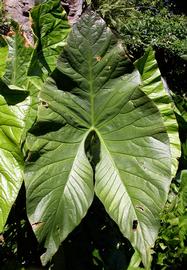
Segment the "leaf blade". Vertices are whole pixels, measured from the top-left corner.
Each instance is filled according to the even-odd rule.
[[[43,3],[37,6],[32,10],[31,14],[33,21],[33,29],[37,38],[37,42],[35,51],[34,60],[30,69],[30,72],[34,74],[36,73],[36,66],[39,65],[43,73],[50,73],[54,70],[56,66],[56,62],[59,55],[66,42],[66,38],[69,32],[70,28],[67,19],[65,11],[62,9],[61,4],[59,0],[51,0]]]
[[[40,242],[44,241],[47,251],[41,258],[44,265],[48,262],[57,250],[60,244],[67,236],[80,222],[86,213],[93,199],[93,177],[91,167],[84,152],[84,142],[88,133],[79,132],[71,127],[67,126],[62,130],[55,132],[55,141],[51,140],[51,135],[45,135],[34,144],[38,144],[34,150],[37,151],[42,144],[46,145],[39,150],[43,152],[45,148],[49,148],[54,152],[50,156],[48,152],[40,157],[37,163],[30,165],[27,169],[27,177],[26,181],[27,195],[27,208],[30,221],[37,237]],[[74,135],[70,137],[73,131]],[[63,137],[61,134],[67,134]],[[45,140],[49,140],[48,144]]]
[[[85,138],[81,140],[85,148],[86,133],[88,135],[92,132],[96,132],[100,140],[100,160],[96,168],[96,191],[98,196],[102,201],[108,212],[117,223],[125,236],[132,240],[133,246],[141,253],[144,264],[148,266],[151,260],[151,250],[159,228],[159,214],[165,203],[171,179],[170,172],[170,154],[167,134],[160,115],[154,104],[143,92],[138,89],[139,81],[134,67],[127,58],[124,49],[104,23],[94,12],[87,10],[78,23],[74,26],[61,55],[58,60],[57,67],[45,84],[40,94],[41,102],[37,124],[32,131],[40,142],[36,148],[29,148],[36,153],[35,167],[32,172],[37,174],[37,163],[47,155],[47,151],[51,152],[51,157],[55,160],[54,148],[46,147],[46,136],[61,134],[61,144],[67,135],[65,131],[68,127],[75,131],[67,136],[73,140],[80,134]],[[104,161],[104,157],[107,157],[106,167],[116,174],[116,179],[109,181],[109,177],[105,176],[102,178],[102,171],[99,167]],[[128,229],[124,229],[124,223],[128,217],[128,211],[123,209],[131,206],[130,219],[127,224]],[[116,188],[120,190],[118,196],[114,196],[112,189],[113,182],[117,181]],[[123,170],[131,170],[124,173],[128,185],[124,184],[124,178],[118,172],[122,165]],[[111,209],[109,204],[112,200],[112,196],[116,198]],[[140,232],[139,236],[137,232],[140,226],[146,237]],[[37,209],[38,202],[33,202],[33,208]],[[131,188],[128,178],[135,184]],[[52,192],[53,186],[47,188]],[[50,143],[55,140],[51,136]],[[157,206],[153,199],[158,200]],[[123,152],[121,158],[120,154],[121,148]],[[28,184],[32,178],[27,178]],[[111,200],[105,200],[106,195]],[[129,194],[125,191],[130,188]],[[32,199],[27,205],[32,204]],[[47,243],[49,247],[50,238]],[[142,183],[145,191],[141,187]],[[151,227],[151,232],[147,229]],[[39,237],[40,242],[43,237]],[[54,248],[52,254],[57,249]]]
[[[162,210],[167,198],[170,184],[170,171],[167,166],[170,162],[170,154],[167,141],[167,136],[157,110],[152,103],[143,93],[136,89],[135,91],[132,89],[133,94],[128,102],[118,115],[107,123],[107,125],[98,128],[98,137],[100,138],[101,146],[100,161],[96,167],[96,179],[95,190],[98,197],[103,203],[110,216],[115,220],[123,234],[128,238],[141,255],[145,266],[149,266],[151,261],[151,250],[157,237],[159,225],[159,215]],[[137,104],[133,109],[132,104]]]
[[[24,111],[21,109],[22,105],[21,103],[17,105],[9,106],[3,96],[0,95],[0,157],[0,187],[1,185],[0,194],[0,231],[2,231],[7,219],[8,215],[13,204],[16,198],[22,183],[23,179],[23,156],[21,152],[21,142],[22,132],[24,125]]]
[[[138,69],[140,73],[142,82],[141,85],[141,89],[153,100],[155,104],[158,108],[162,115],[165,127],[166,127],[169,138],[172,157],[172,176],[174,177],[178,168],[178,160],[181,154],[180,148],[180,141],[178,131],[178,124],[174,112],[174,103],[169,95],[169,90],[167,84],[161,76],[155,56],[153,49],[148,49],[145,53],[143,57],[136,61],[135,65]]]
[[[26,46],[24,40],[23,36],[17,31],[16,32],[12,37],[6,37],[6,41],[8,45],[9,52],[8,53],[8,57],[6,63],[6,71],[3,77],[4,82],[10,87],[12,85],[16,86],[23,89],[26,89],[27,83],[27,78],[28,70],[30,65],[31,59],[34,49],[34,48]]]

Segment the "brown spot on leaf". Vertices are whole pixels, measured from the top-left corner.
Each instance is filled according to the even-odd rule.
[[[96,56],[96,59],[98,62],[101,61],[102,57],[101,59],[101,56]]]
[[[142,206],[138,205],[135,207],[143,212],[144,210],[144,208]]]
[[[44,223],[45,222],[38,222],[34,223],[31,225],[33,230],[36,230],[40,228]]]

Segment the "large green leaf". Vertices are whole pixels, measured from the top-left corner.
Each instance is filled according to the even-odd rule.
[[[57,68],[45,84],[40,95],[41,103],[38,114],[38,120],[33,130],[28,143],[30,151],[28,155],[29,162],[26,175],[27,205],[29,218],[38,239],[47,249],[43,259],[44,265],[56,251],[60,243],[75,227],[85,214],[93,198],[93,185],[95,180],[95,192],[104,205],[110,216],[115,220],[123,234],[128,238],[141,256],[144,265],[148,267],[151,260],[151,249],[157,236],[159,225],[159,215],[165,203],[171,179],[171,162],[169,142],[162,119],[158,110],[152,101],[138,88],[139,82],[134,67],[127,58],[121,43],[117,41],[102,19],[97,16],[94,12],[87,10],[70,34],[67,43],[58,61]],[[92,135],[98,142],[98,152],[94,153],[96,165],[95,172],[95,179],[92,178],[92,170],[85,153],[92,141]]]
[[[30,105],[28,109],[28,113],[26,119],[25,134],[32,125],[35,120],[37,112],[38,104],[38,95],[47,76],[53,71],[56,66],[57,59],[66,41],[66,39],[70,29],[65,12],[62,8],[59,0],[50,0],[43,3],[35,7],[31,12],[33,29],[35,33],[37,39],[36,43],[36,47],[32,56],[28,72],[29,77],[26,78],[28,82],[27,87],[30,93],[29,100],[30,98]]]
[[[15,91],[11,90],[0,80],[0,188],[0,232],[2,231],[7,219],[10,210],[16,198],[23,180],[23,156],[21,152],[21,143],[22,133],[25,123],[24,124],[25,112],[25,101],[23,100],[27,95],[23,95],[23,91]]]
[[[51,132],[30,141],[31,146],[30,161],[32,161],[32,151],[34,161],[37,155],[42,156],[35,162],[31,162],[27,170],[26,186],[27,190],[27,205],[30,222],[40,242],[45,242],[46,252],[42,257],[43,265],[48,262],[57,250],[60,244],[67,236],[80,222],[86,213],[93,199],[93,181],[92,170],[84,151],[84,144],[87,136],[87,132],[81,131],[68,125],[56,131]],[[47,128],[53,129],[55,120],[44,123],[48,126]],[[54,113],[51,114],[54,120],[56,118]],[[56,122],[57,127],[61,122]]]
[[[56,66],[56,62],[59,55],[66,41],[66,38],[70,29],[68,23],[65,11],[61,7],[59,0],[51,0],[45,2],[40,5],[36,6],[31,12],[33,29],[35,33],[37,39],[35,49],[32,56],[27,72],[29,76],[27,76],[27,88],[30,93],[29,98],[29,103],[25,126],[25,130],[23,136],[25,136],[28,130],[32,125],[36,118],[39,100],[38,99],[38,95],[46,78]],[[25,146],[25,151],[27,148]]]
[[[13,105],[18,105],[11,108],[15,110],[18,106],[24,116],[24,123],[22,133],[22,141],[24,141],[27,131],[32,125],[36,117],[36,104],[32,105],[36,102],[36,97],[41,87],[42,83],[41,78],[29,77],[28,74],[32,59],[33,59],[34,48],[30,47],[25,42],[25,38],[18,29],[15,29],[15,34],[10,37],[8,36],[5,37],[8,47],[8,57],[4,61],[4,65],[5,65],[2,79],[4,83],[4,85],[1,84],[1,93],[3,97],[7,98],[8,105],[15,104]],[[19,99],[25,99],[24,102],[19,103]],[[31,72],[29,76],[34,76]],[[35,108],[35,110],[33,113],[33,108]],[[23,91],[23,93],[20,92]]]
[[[8,46],[9,51],[6,66],[6,71],[4,75],[4,80],[7,85],[12,87],[16,86],[20,88],[26,89],[28,76],[27,78],[28,71],[30,64],[31,58],[34,50],[32,47],[28,47],[26,43],[25,42],[24,37],[18,32],[20,31],[16,31],[16,34],[10,37],[8,36],[7,35],[6,39]]]
[[[96,168],[96,194],[101,199],[112,218],[116,221],[124,235],[128,237],[133,246],[142,254],[142,258],[145,265],[149,265],[151,252],[150,248],[152,247],[157,236],[159,224],[159,214],[167,197],[169,185],[168,177],[170,174],[170,169],[168,165],[170,154],[160,118],[152,103],[139,91],[137,90],[131,92],[130,101],[121,108],[120,113],[115,117],[99,128],[99,137],[101,144],[101,160]]]
[[[33,22],[33,29],[35,34],[37,38],[37,45],[33,59],[31,69],[33,74],[42,75],[39,73],[49,73],[54,70],[56,66],[56,62],[59,55],[66,41],[66,38],[69,32],[70,28],[67,19],[66,12],[62,9],[61,5],[60,0],[49,0],[37,6],[33,9],[31,13]]]
[[[18,31],[12,37],[6,36],[5,38],[8,45],[8,57],[2,58],[4,64],[2,72],[3,77],[0,83],[0,115],[1,113],[0,122],[0,153],[1,151],[0,168],[1,187],[0,196],[0,209],[1,213],[0,218],[0,231],[2,231],[10,210],[17,196],[23,180],[24,159],[21,150],[21,146],[26,133],[26,122],[25,122],[31,102],[31,98],[28,96],[28,92],[24,89],[27,89],[28,80],[27,73],[32,55],[34,49],[26,46],[24,39]],[[6,57],[6,50],[5,52],[4,51]]]
[[[2,230],[12,205],[14,202],[23,179],[23,156],[21,152],[21,145],[25,139],[27,131],[32,125],[36,117],[38,102],[37,96],[43,84],[43,76],[34,76],[39,74],[35,70],[42,67],[42,63],[46,68],[45,63],[49,64],[50,70],[55,68],[56,60],[65,41],[69,27],[64,13],[60,7],[60,2],[55,0],[37,7],[33,12],[33,17],[35,25],[35,29],[40,29],[39,44],[36,49],[29,47],[24,38],[24,37],[17,28],[14,35],[5,37],[8,47],[8,59],[7,56],[7,47],[0,48],[1,61],[0,72],[0,76],[4,75],[3,79],[0,83],[1,105],[1,117],[0,121],[1,131],[0,138],[1,160],[0,164],[1,182],[1,198],[0,207],[1,213],[0,230]],[[36,64],[39,58],[41,66],[39,67]],[[27,96],[26,90],[28,89],[31,95]],[[28,147],[24,147],[26,152]],[[42,49],[39,53],[39,51],[42,45]],[[60,31],[60,35],[56,34]]]
[[[141,89],[153,100],[155,104],[158,108],[163,118],[167,131],[169,138],[172,157],[172,176],[174,177],[178,168],[178,160],[181,154],[180,148],[180,141],[178,131],[178,126],[174,111],[174,103],[168,91],[166,83],[162,77],[160,72],[158,66],[153,49],[148,49],[145,53],[143,57],[138,60],[135,64],[138,69],[140,73],[142,82]]]

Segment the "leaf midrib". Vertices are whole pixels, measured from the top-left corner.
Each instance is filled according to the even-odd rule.
[[[94,112],[94,96],[95,98],[94,94],[93,81],[93,68],[92,70],[93,62],[93,58],[91,50],[91,46],[89,43],[90,48],[90,52],[88,58],[88,63],[89,75],[89,79],[90,95],[90,103],[91,119],[91,127],[94,127],[95,123],[94,118],[95,117]],[[88,42],[90,43],[89,40]]]

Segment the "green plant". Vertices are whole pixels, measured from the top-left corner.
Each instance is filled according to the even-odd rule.
[[[176,176],[173,180],[171,185],[167,203],[166,204],[163,214],[161,218],[161,226],[158,238],[156,242],[153,266],[153,269],[170,269],[172,266],[172,269],[182,269],[186,266],[187,256],[186,250],[187,246],[186,215],[186,199],[187,177],[187,153],[186,149],[187,143],[187,121],[186,114],[187,110],[186,105],[186,99],[184,95],[184,97],[176,96],[172,93],[177,108],[175,109],[179,126],[179,130],[182,152],[179,164],[179,168],[178,172]]]
[[[134,55],[145,50],[150,45],[157,49],[165,49],[176,55],[181,55],[186,53],[187,47],[187,21],[186,16],[173,14],[170,9],[173,4],[166,4],[163,0],[153,1],[125,1],[121,0],[117,1],[108,0],[106,1],[93,1],[94,6],[105,19],[109,25],[117,31],[127,47],[130,53]]]
[[[57,0],[50,0],[35,8],[32,13],[34,29],[37,39],[36,48],[26,47],[22,36],[17,32],[15,36],[5,38],[9,46],[9,53],[0,86],[1,100],[0,110],[2,117],[0,129],[1,143],[1,182],[4,187],[1,191],[0,208],[2,212],[0,227],[1,231],[24,178],[27,197],[27,211],[30,222],[39,242],[43,244],[47,251],[42,256],[43,265],[47,263],[58,249],[60,244],[81,221],[86,214],[92,202],[95,193],[111,217],[116,222],[124,236],[128,238],[136,251],[134,256],[138,256],[146,268],[150,268],[152,251],[159,227],[159,216],[166,202],[172,175],[176,173],[178,164],[176,160],[180,154],[177,133],[177,125],[171,105],[173,101],[167,96],[152,50],[148,51],[145,56],[136,63],[137,68],[130,62],[120,41],[115,37],[102,19],[89,9],[83,14],[81,19],[72,29],[66,40],[70,28]]]
[[[120,34],[124,40],[125,43],[131,52],[131,53],[136,52],[141,50],[141,47],[145,48],[150,45],[157,49],[166,49],[176,55],[181,55],[186,53],[187,44],[187,40],[186,38],[187,34],[186,30],[187,20],[185,16],[181,16],[164,14],[158,14],[154,16],[149,12],[139,13],[136,18],[131,18],[125,23],[121,25],[120,30]]]
[[[186,200],[187,178],[187,170],[182,170],[179,177],[173,182],[168,202],[167,202],[163,217],[162,218],[162,224],[158,239],[156,243],[155,249],[156,253],[155,255],[156,259],[156,269],[168,269],[168,265],[173,265],[173,269],[177,269],[182,268],[182,266],[186,264],[187,258],[187,247],[186,243],[187,239],[187,229],[186,210],[186,206],[187,202]]]
[[[137,1],[128,3],[125,1],[128,7],[132,8],[129,13],[121,11],[123,10],[116,6],[115,13],[110,8],[110,12],[105,12],[105,7],[104,3],[114,3],[110,0],[104,1],[94,0],[92,3],[95,9],[103,16],[107,23],[120,37],[123,41],[127,49],[130,56],[134,61],[142,56],[147,48],[151,45],[156,52],[156,58],[163,77],[166,78],[169,88],[177,94],[182,95],[187,87],[186,72],[186,62],[184,61],[187,48],[187,18],[185,12],[179,12],[178,4],[180,5],[179,1],[167,1],[161,0],[155,1]],[[123,0],[119,2],[124,4]]]
[[[93,2],[94,7],[105,19],[111,27],[115,27],[114,28],[119,30],[119,25],[120,25],[122,21],[126,21],[128,19],[126,18],[132,17],[135,12],[136,12],[135,7],[135,2],[134,0],[128,1],[124,0],[126,1],[116,0],[118,1],[113,0],[109,0],[101,1],[103,0],[100,0],[96,1],[90,1]]]

